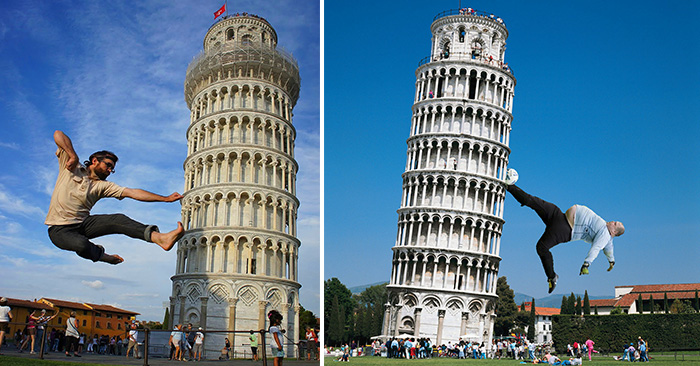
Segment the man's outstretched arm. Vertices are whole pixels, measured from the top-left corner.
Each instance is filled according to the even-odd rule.
[[[146,202],[173,202],[179,200],[184,196],[176,192],[173,193],[168,196],[164,196],[140,189],[132,188],[124,188],[122,193],[122,197],[126,197],[134,199],[139,201]]]
[[[69,137],[59,130],[56,130],[53,135],[56,145],[67,153],[69,158],[66,163],[65,168],[70,171],[75,169],[79,163],[79,158],[73,147],[72,142]]]

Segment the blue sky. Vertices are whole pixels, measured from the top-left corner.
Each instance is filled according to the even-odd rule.
[[[106,237],[94,240],[127,260],[121,265],[94,264],[53,246],[49,240],[43,223],[58,170],[52,133],[59,128],[70,136],[82,162],[94,151],[105,149],[114,151],[120,157],[117,173],[109,178],[122,186],[142,188],[162,194],[184,191],[183,162],[186,156],[186,130],[189,123],[189,113],[184,98],[183,89],[186,67],[201,50],[205,33],[214,22],[213,13],[223,5],[223,0],[189,1],[2,1],[0,5],[0,156],[4,167],[0,175],[0,258],[4,275],[0,285],[0,295],[23,299],[47,297],[86,302],[111,304],[141,313],[141,320],[163,320],[164,304],[171,294],[171,277],[175,272],[176,251],[164,252],[155,245],[120,236]],[[230,13],[241,11],[257,14],[267,19],[277,31],[279,44],[299,61],[302,83],[300,98],[294,110],[293,122],[297,131],[295,156],[300,166],[297,193],[301,203],[299,215],[301,304],[318,315],[320,308],[320,70],[319,4],[314,2],[276,1],[232,1],[229,5]],[[95,206],[93,213],[124,213],[138,220],[159,225],[162,230],[172,230],[180,217],[180,203],[146,203],[105,199]]]
[[[577,275],[590,246],[583,242],[564,243],[552,249],[559,281],[555,294],[584,293],[613,297],[614,285],[698,282],[700,277],[698,235],[700,228],[700,194],[694,189],[700,177],[700,127],[697,111],[700,77],[696,62],[700,57],[698,21],[700,3],[692,1],[653,2],[649,1],[461,1],[461,5],[502,17],[509,31],[505,56],[516,78],[509,165],[520,172],[520,187],[560,206],[564,210],[574,204],[585,204],[607,220],[621,220],[628,231],[615,240],[616,269],[609,273],[603,253],[591,266],[589,276]],[[324,279],[336,277],[349,287],[390,280],[391,250],[395,242],[404,168],[418,61],[429,55],[431,44],[430,24],[437,13],[459,7],[459,1],[355,2],[351,5],[330,2],[325,5],[324,234]],[[522,207],[509,195],[506,200],[499,276],[506,276],[512,289],[539,298],[547,295],[546,279],[534,246],[545,227],[533,211]]]

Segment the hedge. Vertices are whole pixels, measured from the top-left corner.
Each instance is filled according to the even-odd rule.
[[[640,335],[646,342],[652,350],[658,351],[676,349],[700,349],[700,314],[627,314],[623,315],[588,315],[584,316],[566,315],[553,315],[552,334],[555,348],[561,351],[566,349],[567,344],[571,344],[575,341],[580,343],[584,342],[589,338],[595,342],[595,349],[607,353],[622,353],[622,345],[634,342],[636,348],[637,340]]]

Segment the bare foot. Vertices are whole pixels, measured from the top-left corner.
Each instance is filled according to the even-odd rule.
[[[184,235],[184,229],[182,223],[178,221],[178,226],[175,230],[166,233],[152,232],[151,236],[151,240],[167,251],[171,250],[176,242]]]
[[[115,254],[111,254],[103,253],[99,260],[110,264],[115,265],[123,262],[125,260],[120,256]]]

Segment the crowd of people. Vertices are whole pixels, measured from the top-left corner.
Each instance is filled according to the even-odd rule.
[[[622,356],[613,356],[617,360],[623,361],[638,362],[649,362],[649,354],[648,356],[649,348],[647,342],[640,336],[637,341],[635,349],[635,342],[628,343],[622,344]]]
[[[571,344],[567,344],[567,354],[573,357],[574,355],[581,354],[585,355],[587,352],[590,362],[593,353],[599,353],[594,347],[595,342],[589,338],[584,342],[580,343],[576,341]]]
[[[535,345],[523,339],[512,339],[494,340],[490,348],[485,343],[460,339],[456,342],[449,342],[439,345],[433,343],[430,338],[408,338],[391,338],[386,341],[376,340],[367,347],[358,347],[355,340],[336,349],[326,347],[326,354],[334,354],[339,361],[349,361],[350,357],[366,355],[373,355],[377,356],[384,355],[389,358],[419,359],[437,357],[455,358],[464,359],[468,358],[477,359],[493,359],[510,358],[517,360],[543,358],[551,348],[551,344]]]
[[[502,18],[498,17],[493,14],[479,13],[474,9],[470,7],[466,8],[460,8],[459,10],[459,14],[462,15],[471,15],[478,16],[495,20],[500,23],[504,25],[504,20],[503,22]]]
[[[203,349],[204,334],[201,327],[196,330],[194,329],[192,324],[190,323],[186,325],[180,324],[176,325],[170,335],[169,340],[170,349],[169,360],[185,361],[190,360],[201,361]],[[225,346],[227,353],[230,346],[230,342],[227,349]],[[228,338],[226,338],[226,342],[228,342]]]
[[[126,349],[126,342],[119,336],[113,336],[93,334],[89,336],[82,332],[78,339],[77,350],[78,355],[85,353],[105,355],[123,355]],[[13,337],[15,346],[19,353],[28,351],[32,354],[39,353],[41,344],[41,335],[37,333],[32,336],[32,332],[26,328],[23,330],[17,330]],[[66,351],[66,334],[65,330],[52,328],[46,337],[46,342],[44,346],[44,353],[57,352],[62,352]]]
[[[591,362],[593,353],[599,353],[595,348],[595,342],[589,338],[584,342],[574,342],[566,345],[566,355],[561,358],[556,355],[552,343],[535,344],[528,341],[524,338],[494,340],[488,348],[484,343],[460,339],[456,342],[449,342],[439,345],[435,344],[428,338],[408,338],[391,338],[385,341],[377,339],[365,347],[360,346],[354,341],[347,343],[336,349],[326,347],[326,355],[333,355],[339,362],[349,362],[352,357],[367,355],[382,356],[389,358],[418,359],[440,357],[463,359],[510,359],[530,362],[536,364],[565,365],[582,365],[586,354]],[[623,356],[613,356],[615,360],[648,362],[648,344],[640,336],[637,342],[627,343],[622,346]]]
[[[26,326],[22,329],[17,329],[13,336],[14,344],[19,354],[29,350],[32,355],[41,351],[42,340],[46,339],[43,348],[44,353],[59,352],[65,352],[66,356],[80,357],[83,352],[106,355],[121,355],[124,351],[125,343],[120,336],[112,336],[95,334],[91,335],[79,333],[74,311],[66,321],[66,329],[52,328],[48,331],[48,322],[58,315],[58,312],[48,316],[45,309],[39,313],[33,312],[25,318]]]

